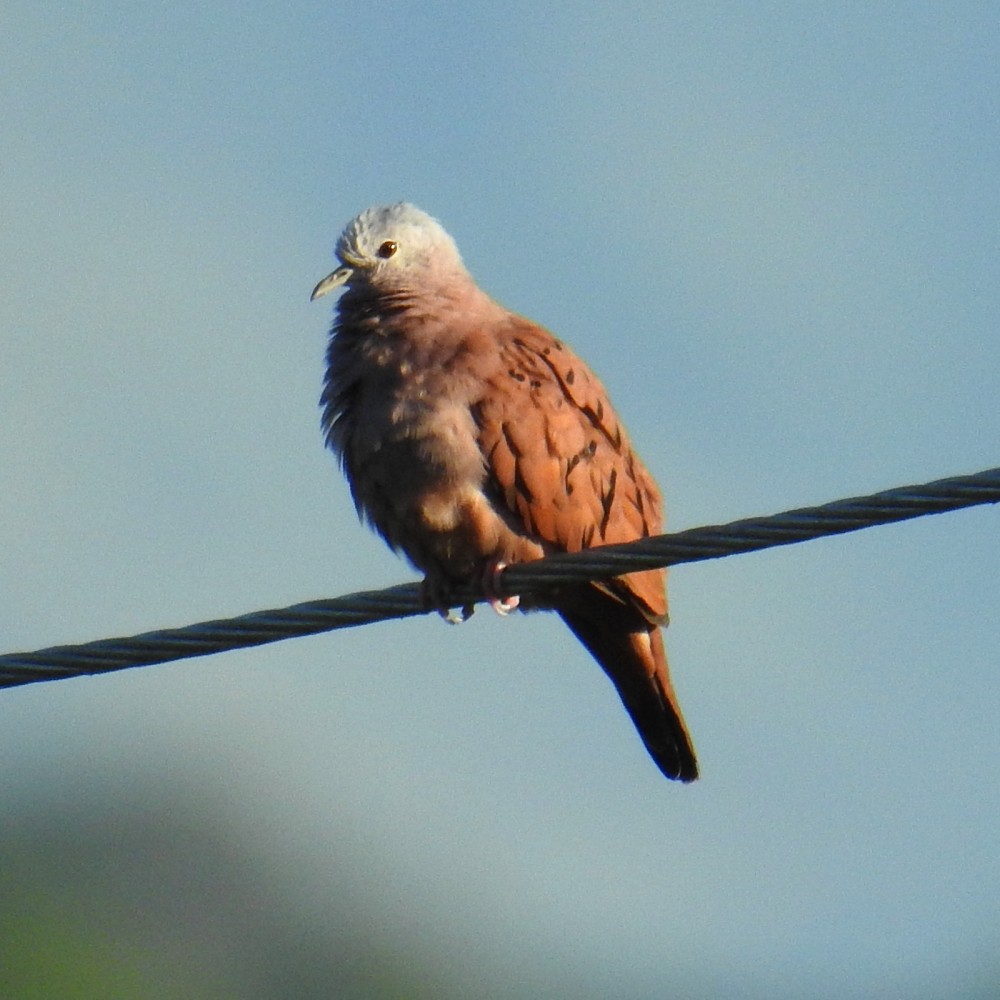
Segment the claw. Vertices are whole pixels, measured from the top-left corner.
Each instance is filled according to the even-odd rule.
[[[498,586],[501,574],[508,564],[500,560],[489,562],[484,572],[483,585],[491,607],[499,616],[505,616],[509,614],[519,606],[520,599],[516,594],[502,599],[497,594]]]
[[[450,624],[460,624],[468,620],[474,612],[474,604],[466,604],[458,606],[451,603],[451,597],[445,578],[429,574],[424,579],[421,585],[423,606],[429,610],[435,610],[441,618]],[[505,562],[497,560],[488,562],[483,572],[482,583],[483,591],[490,605],[498,615],[505,616],[517,609],[521,599],[516,595],[503,598],[497,595],[500,575],[507,566]]]
[[[472,604],[466,606],[444,609],[439,609],[438,613],[446,623],[453,625],[458,625],[464,623],[473,615],[475,608]]]
[[[435,610],[440,617],[449,624],[460,624],[468,620],[474,612],[474,607],[471,603],[456,607],[450,603],[448,589],[442,578],[432,577],[428,574],[421,583],[421,594],[424,607],[430,610]]]

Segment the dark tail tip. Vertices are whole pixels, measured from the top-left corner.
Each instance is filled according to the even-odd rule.
[[[694,748],[670,681],[665,652],[659,629],[640,620],[633,610],[606,598],[584,601],[584,607],[559,608],[560,615],[601,666],[614,684],[624,705],[655,764],[667,778],[685,783],[693,782],[700,775]]]

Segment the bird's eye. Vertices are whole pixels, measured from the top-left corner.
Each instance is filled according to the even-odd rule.
[[[396,242],[390,240],[382,243],[377,250],[377,254],[380,258],[387,259],[393,256],[396,252],[398,248]]]

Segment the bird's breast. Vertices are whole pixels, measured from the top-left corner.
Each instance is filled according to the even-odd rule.
[[[350,388],[345,387],[331,442],[340,451],[357,507],[394,548],[404,551],[425,573],[452,564],[466,573],[476,558],[467,541],[470,512],[481,508],[485,466],[479,446],[469,396],[461,379],[452,377],[445,362],[433,364],[409,351],[391,351],[381,343],[358,365]]]

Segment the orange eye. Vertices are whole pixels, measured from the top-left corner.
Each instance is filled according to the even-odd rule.
[[[377,254],[380,258],[387,259],[393,256],[397,250],[397,243],[393,241],[384,241],[377,250]]]

